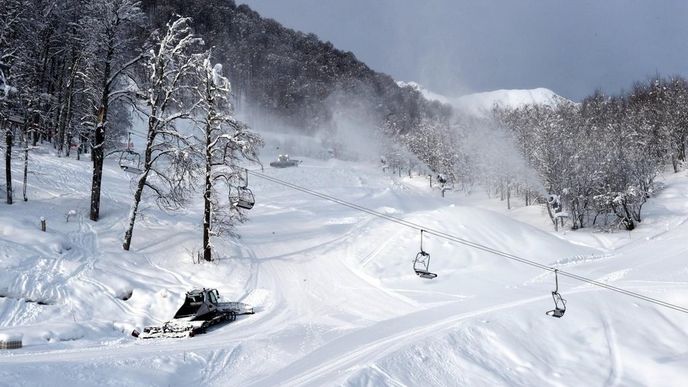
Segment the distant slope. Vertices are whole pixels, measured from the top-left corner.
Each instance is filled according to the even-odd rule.
[[[456,112],[475,117],[482,117],[489,113],[496,106],[514,108],[529,104],[555,106],[564,102],[573,102],[565,98],[546,88],[524,89],[502,89],[465,95],[457,98],[451,98],[434,92],[415,82],[397,81],[398,86],[415,89],[426,99],[450,105],[455,108]]]
[[[508,90],[497,90],[466,95],[458,98],[452,101],[452,105],[459,111],[475,116],[483,116],[488,113],[496,106],[512,108],[517,108],[524,105],[531,104],[555,106],[563,102],[572,102],[567,99],[558,95],[551,90],[544,88],[538,88],[527,90],[516,89]]]

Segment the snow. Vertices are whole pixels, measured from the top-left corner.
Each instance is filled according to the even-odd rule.
[[[397,84],[401,87],[409,87],[420,92],[426,99],[432,101],[436,101],[447,104],[452,104],[449,98],[440,94],[433,92],[421,85],[416,82],[410,81],[409,82],[403,81],[397,81]]]
[[[465,113],[479,117],[487,115],[492,110],[494,106],[499,106],[505,108],[517,108],[528,104],[554,106],[564,102],[572,102],[546,88],[536,88],[534,89],[519,89],[509,90],[505,89],[471,94],[460,97],[453,101],[453,106]]]
[[[4,333],[0,334],[0,342],[17,341],[23,340],[22,339],[23,335],[20,333],[13,333],[7,332],[9,333]]]
[[[496,105],[505,108],[518,108],[525,105],[531,104],[538,105],[555,106],[562,103],[573,103],[571,101],[546,88],[522,89],[502,89],[463,95],[459,97],[449,97],[434,92],[415,82],[398,81],[397,84],[401,87],[410,87],[420,92],[427,100],[439,102],[450,105],[456,109],[460,113],[473,117],[483,118],[489,115],[492,110]]]
[[[419,232],[252,176],[250,183],[257,200],[249,222],[236,228],[242,238],[214,240],[219,262],[194,265],[192,252],[201,246],[202,201],[182,211],[166,213],[158,209],[149,198],[144,199],[142,216],[135,229],[131,252],[122,252],[121,241],[133,188],[130,177],[117,166],[117,160],[105,160],[101,220],[95,223],[88,220],[91,162],[56,157],[43,147],[32,155],[27,201],[1,206],[0,219],[0,335],[23,335],[23,348],[0,352],[0,381],[15,385],[217,385],[343,385],[348,386],[491,385],[684,385],[688,377],[688,315],[565,278],[559,278],[561,295],[568,301],[566,315],[558,320],[543,314],[552,308],[553,274],[426,234],[423,248],[432,255],[430,269],[440,275],[434,280],[422,280],[413,273],[412,264],[419,247]],[[590,230],[553,232],[543,207],[529,206],[507,211],[503,202],[452,191],[444,198],[421,177],[398,177],[383,173],[374,162],[327,159],[295,153],[304,162],[296,168],[265,168],[265,174],[477,243],[679,305],[688,306],[688,245],[688,177],[685,172],[664,176],[664,187],[644,208],[645,219],[634,232],[600,233]],[[183,300],[184,292],[196,287],[216,287],[225,299],[253,304],[257,312],[192,339],[138,340],[130,336],[131,330],[169,320]],[[269,142],[262,160],[271,160],[284,150],[284,137],[265,134]],[[40,232],[40,217],[46,218],[47,232]],[[76,212],[67,223],[65,213]]]

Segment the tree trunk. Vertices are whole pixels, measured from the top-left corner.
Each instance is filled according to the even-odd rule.
[[[25,202],[28,201],[27,192],[28,168],[29,152],[28,135],[25,130],[23,135],[24,151],[24,157],[23,180],[23,199]]]
[[[100,208],[100,199],[102,179],[102,172],[104,157],[105,126],[107,122],[107,116],[109,105],[109,100],[110,88],[109,79],[111,75],[111,64],[114,53],[114,41],[111,37],[109,41],[109,47],[106,58],[103,79],[101,105],[98,114],[98,123],[95,129],[92,151],[93,171],[91,197],[90,219],[93,221],[98,221]]]
[[[70,82],[70,86],[68,88],[64,111],[60,118],[58,130],[58,156],[69,156],[69,138],[67,135],[67,128],[71,114],[72,96],[72,87]]]
[[[57,150],[57,156],[61,158],[64,154],[64,136],[66,124],[66,106],[62,106],[58,115],[58,119],[57,132],[56,137],[55,146]]]
[[[154,142],[157,123],[155,121],[155,111],[153,111],[151,116],[149,119],[149,124],[145,154],[145,158],[143,170],[138,182],[134,197],[134,202],[130,212],[128,226],[123,241],[123,249],[127,251],[130,249],[131,241],[133,235],[133,231],[142,194],[146,184],[147,177],[151,167],[152,161],[152,147]]]
[[[207,125],[206,130],[205,158],[206,170],[205,180],[204,203],[203,239],[203,256],[205,261],[212,261],[212,251],[210,243],[210,231],[212,206],[211,199],[212,187],[211,174],[212,170],[211,166],[212,158],[210,145],[211,143],[211,129],[210,125]]]
[[[133,230],[143,190],[144,189],[147,176],[147,171],[145,171],[143,175],[140,177],[134,197],[134,202],[131,210],[129,216],[129,220],[128,225],[123,241],[123,249],[127,251],[130,249],[131,242],[133,235]]]
[[[73,137],[73,132],[71,124],[74,112],[73,105],[73,96],[70,94],[67,113],[67,118],[66,123],[67,123],[65,139],[65,147],[66,145],[65,157],[69,157],[71,153],[71,141]]]
[[[13,138],[13,133],[11,127],[5,123],[5,135],[6,147],[5,151],[6,165],[6,189],[7,199],[6,197],[7,204],[13,204],[12,182],[11,169],[11,157]]]
[[[103,147],[104,145],[104,131],[103,126],[105,122],[101,119],[96,128],[95,135],[95,144],[92,150],[93,170],[91,195],[90,212],[90,219],[93,221],[99,221],[100,201],[100,195],[102,183],[102,172],[104,157]],[[101,106],[101,113],[104,109]]]
[[[62,156],[62,140],[60,132],[61,126],[61,122],[65,113],[65,106],[63,102],[63,94],[64,74],[64,70],[65,64],[63,64],[58,72],[59,73],[57,86],[57,90],[61,90],[58,94],[57,104],[57,108],[55,113],[56,117],[52,121],[50,126],[51,130],[51,136],[50,140],[53,145],[53,148],[57,150],[58,157]]]
[[[37,146],[38,140],[38,136],[39,136],[38,132],[38,128],[39,122],[33,122],[37,120],[33,120],[31,121],[36,124],[34,125],[36,126],[32,127],[32,146]]]
[[[69,76],[66,93],[65,110],[63,115],[60,120],[58,129],[59,153],[61,155],[69,156],[69,148],[70,142],[67,133],[67,128],[71,119],[71,115],[73,95],[73,91],[75,80],[77,73],[78,60],[72,59],[69,71]],[[71,58],[75,58],[75,54],[74,49],[72,49]]]

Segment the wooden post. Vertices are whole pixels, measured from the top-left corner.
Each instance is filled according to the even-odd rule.
[[[41,231],[46,232],[46,219],[43,217],[40,218],[41,224]]]

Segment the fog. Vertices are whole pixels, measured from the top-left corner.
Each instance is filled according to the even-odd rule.
[[[327,99],[327,107],[332,119],[313,131],[291,126],[262,109],[244,104],[237,109],[237,118],[246,123],[263,137],[266,143],[261,155],[264,162],[274,159],[282,153],[296,158],[305,157],[320,159],[336,158],[342,160],[371,161],[379,161],[384,145],[388,142],[382,134],[373,113],[369,112],[366,106],[361,103],[354,103],[345,95],[335,92]]]
[[[687,74],[688,30],[688,2],[681,0],[648,1],[606,0],[565,1],[561,0],[483,1],[431,0],[426,1],[394,0],[352,0],[346,1],[324,0],[242,0],[263,15],[272,18],[289,27],[317,34],[321,39],[330,41],[339,48],[349,50],[375,70],[387,73],[399,80],[418,81],[429,89],[452,97],[460,94],[498,89],[513,89],[546,87],[569,99],[579,100],[598,87],[613,93],[655,74]]]

